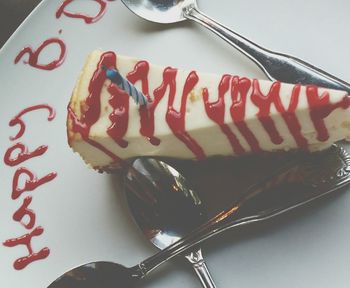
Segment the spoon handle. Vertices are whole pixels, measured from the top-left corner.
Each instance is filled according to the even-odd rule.
[[[213,32],[249,58],[259,66],[269,79],[273,81],[276,80],[289,83],[298,84],[314,84],[322,87],[347,91],[350,94],[350,84],[298,58],[288,55],[274,52],[258,45],[228,28],[199,11],[194,3],[184,7],[183,16],[188,19],[192,20],[204,26]]]
[[[187,236],[179,240],[175,243],[137,265],[138,271],[138,277],[142,278],[150,272],[168,260],[180,254],[188,252],[191,249],[206,240],[230,228],[243,225],[247,223],[246,219],[240,219],[237,221],[232,220],[230,211],[223,215],[216,217],[191,233]],[[255,220],[249,219],[249,224]],[[222,219],[219,218],[222,216]]]
[[[192,265],[192,266],[201,282],[203,288],[216,288],[216,286],[212,278],[205,262],[203,258],[201,249],[199,248],[200,249],[196,250],[185,256],[187,259]]]

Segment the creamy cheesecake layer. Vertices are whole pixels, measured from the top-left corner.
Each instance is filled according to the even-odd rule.
[[[303,86],[245,78],[232,75],[215,75],[192,71],[187,71],[153,65],[146,61],[118,55],[113,52],[94,51],[88,58],[73,93],[68,109],[68,137],[70,146],[81,155],[87,164],[97,169],[105,169],[115,166],[124,159],[147,155],[188,159],[201,159],[217,155],[239,155],[253,152],[289,150],[298,148],[313,151],[324,149],[335,142],[350,137],[350,101],[346,92],[319,88],[312,86]],[[139,107],[127,94],[105,77],[105,68],[117,70],[147,96],[149,102],[147,106]]]

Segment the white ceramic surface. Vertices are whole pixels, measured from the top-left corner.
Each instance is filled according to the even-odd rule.
[[[74,155],[67,144],[65,130],[66,108],[74,84],[87,54],[95,48],[112,49],[122,54],[140,57],[155,63],[219,73],[229,72],[252,77],[264,78],[263,74],[252,64],[232,48],[208,32],[194,24],[187,23],[165,26],[148,23],[130,13],[119,1],[107,1],[107,12],[98,22],[88,25],[81,20],[63,16],[56,20],[55,13],[62,0],[45,0],[30,16],[17,31],[0,52],[0,154],[2,159],[8,148],[17,142],[8,139],[18,132],[18,127],[10,127],[7,122],[23,109],[33,105],[47,103],[56,109],[57,116],[51,123],[46,120],[47,112],[39,110],[24,116],[27,127],[24,135],[19,141],[27,145],[30,151],[41,145],[48,145],[48,151],[42,156],[30,159],[12,168],[0,162],[0,287],[18,288],[23,287],[45,287],[60,274],[73,266],[94,260],[111,260],[131,266],[156,252],[137,229],[128,213],[122,194],[115,177],[89,170],[78,155]],[[344,193],[322,204],[256,231],[252,231],[239,238],[231,231],[203,245],[203,250],[218,287],[301,288],[348,287],[349,280],[350,236],[350,194]],[[350,2],[345,0],[287,0],[283,1],[273,0],[223,0],[219,1],[201,0],[198,4],[203,11],[266,47],[296,55],[344,79],[349,82],[350,44],[348,33]],[[31,195],[33,199],[30,207],[37,214],[35,225],[44,227],[43,235],[31,238],[34,251],[48,246],[50,254],[46,259],[34,262],[21,271],[14,270],[13,261],[29,252],[23,244],[10,248],[3,245],[3,241],[31,232],[12,219],[13,214],[20,206],[24,198]],[[44,40],[54,37],[63,39],[67,47],[67,56],[63,65],[52,71],[39,70],[23,63],[14,64],[15,57],[24,46],[38,47]],[[201,287],[190,268],[179,259],[155,271],[139,287]],[[30,192],[26,192],[15,200],[11,200],[12,182],[15,171],[21,166],[29,168],[39,177],[56,170],[57,178]],[[68,8],[73,11],[95,14],[100,6],[93,0],[75,0]],[[50,61],[57,56],[57,47],[53,45],[44,50],[40,57],[40,62]]]

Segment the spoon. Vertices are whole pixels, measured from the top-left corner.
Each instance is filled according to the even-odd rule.
[[[122,0],[123,3],[133,12],[137,15],[152,22],[161,23],[172,23],[187,20],[192,20],[202,25],[213,32],[249,58],[258,65],[270,80],[276,80],[289,83],[298,84],[308,84],[312,83],[318,86],[346,91],[350,94],[350,84],[304,61],[289,55],[271,51],[253,42],[233,31],[199,11],[196,0],[176,0],[178,1],[168,0],[164,1],[158,0]]]
[[[186,253],[208,238],[232,228],[268,220],[276,216],[291,210],[305,205],[319,198],[337,190],[350,182],[350,156],[342,147],[334,145],[328,150],[318,153],[303,153],[292,155],[291,160],[272,175],[260,183],[252,186],[244,195],[241,200],[232,205],[183,238],[133,267],[127,268],[119,264],[110,262],[95,262],[82,265],[67,272],[52,283],[48,288],[91,288],[95,287],[104,288],[129,288],[133,286],[150,272],[166,261],[180,254]],[[145,199],[153,200],[151,191],[155,186],[147,178],[132,167],[128,171],[129,176],[126,185],[133,191]]]
[[[133,168],[147,179],[152,186],[148,190],[150,193],[145,198],[144,191],[140,191],[135,185],[125,185],[125,189],[126,195],[131,212],[137,224],[149,240],[157,247],[162,250],[187,235],[193,230],[205,222],[203,203],[195,191],[191,189],[189,184],[185,177],[172,167],[164,162],[151,158],[137,158],[132,164]],[[216,287],[205,263],[202,254],[201,249],[197,248],[185,256],[192,265],[201,282],[203,287]],[[126,182],[133,181],[133,177],[134,170],[130,173],[126,174]]]

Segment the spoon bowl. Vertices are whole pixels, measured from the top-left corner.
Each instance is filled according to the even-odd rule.
[[[197,193],[192,189],[186,178],[171,166],[162,161],[151,158],[138,158],[131,164],[133,168],[129,170],[125,177],[125,183],[124,188],[129,206],[132,214],[137,224],[150,241],[159,249],[163,249],[174,243],[185,236],[197,227],[204,223],[206,219],[203,204]],[[134,182],[136,178],[140,179],[139,175],[143,175],[145,181],[142,192],[137,187],[129,184]]]
[[[129,169],[125,177],[125,192],[131,212],[137,224],[148,239],[157,247],[162,250],[184,237],[205,222],[205,210],[202,202],[197,193],[193,190],[185,177],[179,173],[176,169],[164,162],[151,158],[137,158],[131,164],[133,169]],[[184,257],[191,263],[204,288],[205,287],[216,287],[204,261],[201,250],[197,248]],[[137,185],[140,175],[144,176],[144,184],[141,189]]]
[[[187,19],[183,16],[183,6],[189,0],[176,0],[178,1],[170,0],[123,0],[123,3],[133,12],[137,15],[143,18],[153,22],[166,24],[180,22]]]
[[[129,288],[133,287],[136,282],[138,278],[133,276],[133,270],[125,267],[116,263],[99,261],[101,262],[96,262],[88,263],[72,269],[60,277],[50,285],[49,284],[48,288],[97,288],[95,287],[104,288],[115,288],[122,287]]]

